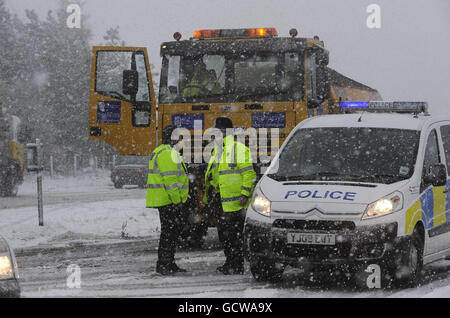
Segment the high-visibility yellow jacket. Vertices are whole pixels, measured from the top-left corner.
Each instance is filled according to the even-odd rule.
[[[240,204],[240,199],[242,195],[250,197],[252,193],[256,177],[256,173],[253,168],[251,153],[248,147],[241,143],[234,140],[234,136],[230,135],[223,140],[223,152],[219,147],[215,147],[210,160],[205,176],[205,194],[203,200],[204,203],[209,203],[208,194],[213,186],[215,193],[219,192],[222,206],[224,212],[231,212],[238,211],[244,208]],[[245,206],[248,207],[250,199]]]
[[[200,94],[204,94],[206,92],[204,91],[214,94],[218,94],[222,93],[222,90],[220,84],[219,84],[213,79],[209,79],[206,77],[202,79],[198,78],[195,75],[188,86],[188,87],[184,88],[183,92],[183,96],[188,97],[196,96]]]
[[[182,159],[181,155],[168,144],[163,144],[156,148],[151,155],[149,162],[149,168],[147,182],[147,188],[146,207],[159,207],[171,204],[177,204],[186,202],[189,190],[189,181],[186,167]]]

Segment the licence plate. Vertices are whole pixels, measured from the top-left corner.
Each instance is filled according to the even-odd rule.
[[[316,245],[335,245],[335,239],[336,235],[334,234],[312,233],[288,233],[287,236],[287,240],[288,244],[295,244]]]

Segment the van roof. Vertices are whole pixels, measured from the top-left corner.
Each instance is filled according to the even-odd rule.
[[[337,127],[360,127],[383,128],[422,130],[422,128],[431,122],[435,122],[447,120],[450,121],[450,117],[435,117],[427,115],[420,115],[391,113],[387,114],[373,113],[355,113],[353,114],[325,115],[311,118],[303,122],[301,128]]]

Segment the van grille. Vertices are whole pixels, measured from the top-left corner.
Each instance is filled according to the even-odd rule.
[[[302,220],[282,219],[278,219],[274,221],[272,226],[276,228],[290,229],[310,231],[343,232],[354,231],[356,226],[354,222],[348,221],[330,221]]]

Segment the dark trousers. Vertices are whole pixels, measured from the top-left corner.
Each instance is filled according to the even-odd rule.
[[[229,212],[223,212],[220,202],[216,205],[220,212],[218,216],[218,221],[217,226],[219,239],[224,249],[226,260],[225,264],[233,268],[239,269],[244,267],[244,242],[243,238],[244,222],[245,218],[241,211]]]
[[[159,212],[161,227],[161,231],[159,243],[158,253],[158,257],[157,266],[162,267],[168,266],[174,263],[174,257],[178,240],[182,229],[186,221],[184,215],[185,217],[186,211],[185,213],[182,203],[178,206],[174,205],[170,205],[158,208]]]

